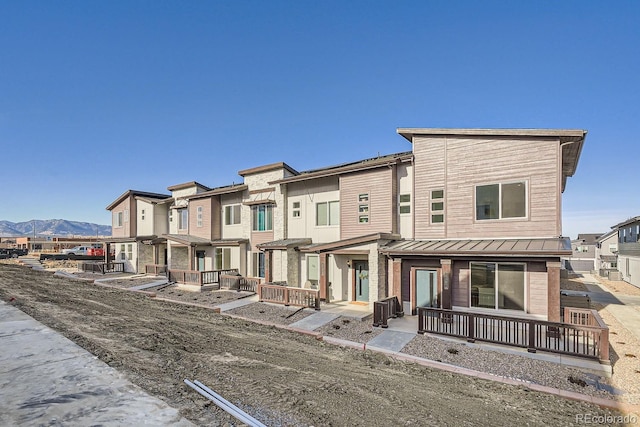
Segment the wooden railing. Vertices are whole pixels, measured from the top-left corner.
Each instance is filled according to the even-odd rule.
[[[396,296],[393,296],[374,302],[373,326],[376,327],[388,328],[388,319],[391,318],[402,317],[404,314],[401,304]]]
[[[253,292],[257,292],[257,288],[260,283],[262,279],[260,278],[237,276],[239,275],[232,275],[220,274],[220,289],[227,289],[232,290]]]
[[[590,310],[565,308],[566,319],[574,319],[582,324],[549,322],[538,320],[507,317],[440,309],[418,307],[418,333],[432,333],[465,338],[471,342],[482,341],[525,348],[530,352],[543,351],[595,359],[604,364],[609,364],[609,330],[596,311],[588,314],[581,312]]]
[[[320,311],[320,291],[316,290],[270,284],[271,283],[262,284],[262,283],[257,286],[259,302],[270,302],[279,304],[299,306],[313,308]]]
[[[167,265],[159,264],[148,264],[146,265],[145,266],[145,273],[148,274],[152,274],[157,276],[160,275],[166,275],[167,273]]]
[[[124,262],[108,262],[110,263],[102,262],[95,262],[89,263],[85,262],[80,264],[80,268],[82,271],[89,272],[99,273],[103,274],[110,273],[124,272]]]
[[[179,270],[169,269],[169,281],[184,284],[200,286],[209,285],[219,285],[220,281],[220,276],[224,274],[229,274],[233,272],[237,273],[237,269],[204,271],[186,270]]]

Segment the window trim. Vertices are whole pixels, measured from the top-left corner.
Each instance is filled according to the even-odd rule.
[[[315,205],[315,227],[334,227],[340,225],[340,204],[339,200],[329,200],[331,201],[317,202]],[[326,217],[327,221],[327,224],[318,224],[318,207],[321,205],[327,205],[327,213]],[[338,207],[337,222],[336,224],[331,223],[331,205],[333,204]]]
[[[178,220],[178,229],[181,230],[188,230],[188,209],[184,208],[180,209],[178,209],[178,215],[179,213]]]
[[[412,210],[411,207],[411,193],[405,193],[403,194],[399,194],[398,197],[398,214],[401,215],[410,215]],[[403,196],[408,196],[409,200],[404,202],[401,200]],[[409,212],[402,212],[402,211],[403,206],[405,208],[409,208]]]
[[[293,201],[291,210],[292,212],[292,218],[299,219],[297,218],[301,218],[301,202],[299,201]]]
[[[114,212],[114,227],[119,228],[123,227],[124,222],[123,221],[123,211],[117,211],[119,212]]]
[[[224,217],[223,221],[225,226],[229,226],[240,225],[242,222],[242,213],[241,204],[230,204],[224,206],[223,213]],[[237,208],[237,218],[235,214]]]
[[[200,227],[199,228],[203,227],[203,207],[201,206],[197,206],[196,211],[196,227]]]
[[[527,220],[529,217],[530,202],[529,204],[529,179],[516,179],[505,181],[495,182],[479,184],[475,184],[473,195],[474,200],[473,204],[474,214],[474,222],[505,221],[518,221]],[[503,203],[502,199],[503,191],[502,189],[504,185],[515,184],[520,184],[518,183],[524,184],[524,216],[520,217],[503,217]],[[489,186],[493,185],[498,185],[498,218],[478,219],[478,204],[477,195],[478,187]]]
[[[432,225],[441,225],[445,223],[445,192],[444,188],[438,188],[430,190],[429,195],[429,223]],[[432,205],[435,203],[442,203],[442,209],[434,210]],[[442,192],[442,197],[434,197],[434,192]],[[442,221],[435,221],[435,218],[439,218],[437,217],[441,217]]]
[[[484,261],[469,261],[468,298],[468,309],[494,313],[498,311],[503,312],[523,313],[528,314],[529,312],[529,303],[528,298],[529,289],[527,277],[528,267],[526,262],[496,262]],[[499,301],[498,296],[499,284],[498,279],[499,265],[519,265],[523,266],[523,310],[497,308]],[[471,295],[472,283],[472,264],[484,264],[482,265],[492,264],[495,266],[494,273],[495,271],[494,308],[480,307],[472,306],[472,299]]]
[[[259,204],[251,207],[252,211],[252,222],[251,226],[252,228],[252,232],[269,232],[273,231],[273,204]],[[258,227],[259,223],[256,219],[256,212],[260,210],[264,210],[264,216],[265,214],[264,223],[264,229],[261,229]]]

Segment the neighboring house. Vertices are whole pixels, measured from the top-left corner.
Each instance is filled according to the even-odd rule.
[[[577,272],[588,272],[595,271],[598,266],[596,252],[597,240],[605,233],[590,233],[586,234],[578,234],[577,240],[572,240],[571,243],[572,255],[564,259],[565,268],[570,271]]]
[[[617,267],[618,239],[618,231],[614,229],[609,232],[599,237],[596,242],[595,254],[597,270],[599,275],[610,280],[620,280],[620,274]]]
[[[115,261],[124,262],[124,272],[145,272],[145,265],[167,265],[167,248],[166,239],[160,236],[168,232],[167,218],[169,205],[172,200],[169,195],[132,190],[128,190],[111,203],[106,209],[112,213],[112,237],[105,240],[107,256],[115,253]]]
[[[241,170],[242,184],[211,188],[192,182],[168,188],[172,195],[159,197],[157,203],[168,207],[168,232],[156,235],[167,240],[169,269],[195,271],[236,269],[243,275],[263,278],[267,282],[285,282],[290,286],[318,288],[322,299],[362,304],[372,308],[375,301],[396,295],[410,316],[418,305],[559,321],[561,258],[572,256],[569,240],[561,237],[561,196],[568,178],[575,173],[586,130],[398,129],[398,133],[412,143],[412,150],[299,173],[284,162]],[[122,196],[108,208],[114,212],[129,198]]]
[[[621,279],[637,287],[640,287],[640,215],[620,223],[612,227],[618,232],[618,269],[621,274]]]

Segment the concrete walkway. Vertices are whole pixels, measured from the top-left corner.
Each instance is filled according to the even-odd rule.
[[[39,260],[39,259],[28,257],[19,257],[19,262],[33,269],[34,270],[41,271],[45,271],[44,267]]]
[[[326,313],[321,311],[312,314],[300,320],[289,325],[294,328],[299,329],[311,331],[321,327],[339,317],[340,317],[340,314],[332,313]]]
[[[224,303],[214,306],[221,311],[219,312],[224,312],[230,310],[247,305],[258,302],[258,295],[256,294],[251,296],[226,303]]]
[[[95,425],[108,426],[137,425],[172,426],[192,426],[178,411],[161,400],[151,396],[125,379],[123,375],[71,341],[6,303],[0,300],[0,425],[6,426],[31,425],[54,425],[77,426]]]

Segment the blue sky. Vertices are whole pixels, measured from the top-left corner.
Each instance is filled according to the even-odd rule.
[[[111,224],[105,207],[128,189],[165,193],[168,186],[194,180],[211,187],[242,181],[236,171],[283,160],[299,171],[412,149],[395,131],[399,127],[564,128],[589,130],[576,175],[569,179],[563,198],[563,234],[575,237],[578,232],[605,232],[615,223],[640,214],[637,186],[640,161],[640,1],[553,1],[277,1],[0,1],[0,5],[0,220],[16,221],[57,218]]]

